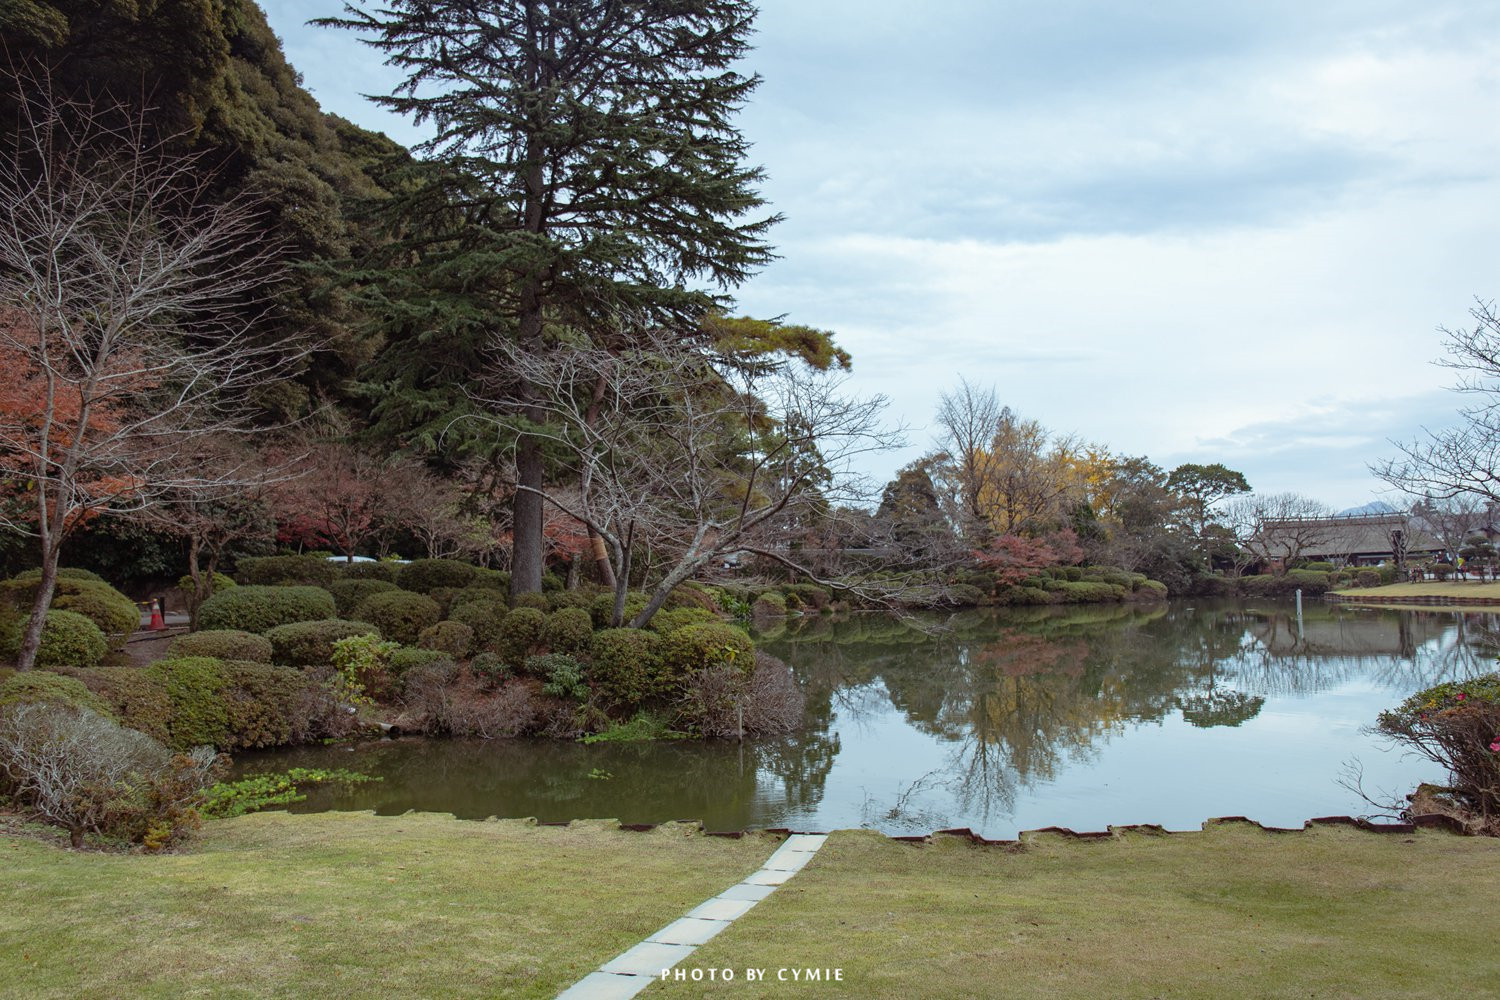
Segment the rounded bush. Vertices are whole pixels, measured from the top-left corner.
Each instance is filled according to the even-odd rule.
[[[98,574],[90,570],[73,567],[59,567],[56,571],[56,576],[58,580],[68,579],[101,583],[108,583]],[[42,574],[40,567],[19,572],[11,579],[39,582]]]
[[[214,572],[209,579],[212,592],[217,592],[235,587],[238,583],[232,578],[220,572]],[[178,578],[177,585],[178,589],[186,594],[191,595],[195,589],[191,575],[184,575]]]
[[[263,633],[277,626],[300,621],[314,621],[332,618],[337,614],[333,596],[321,588],[309,586],[280,586],[242,585],[225,592],[214,594],[199,608],[198,627],[204,630],[236,629],[256,633]]]
[[[338,709],[327,698],[311,697],[316,682],[306,673],[292,668],[240,661],[226,661],[220,666],[226,680],[222,693],[226,715],[226,742],[219,747],[226,750],[271,747],[305,742],[329,731],[326,722],[318,713]]]
[[[510,588],[511,574],[506,571],[483,568],[476,568],[473,586],[505,592]]]
[[[148,671],[133,667],[103,667],[81,672],[79,676],[88,689],[109,705],[115,717],[130,728],[140,731],[165,744],[169,743],[172,705],[163,682]]]
[[[533,609],[546,613],[551,607],[550,597],[544,593],[524,593],[514,597],[512,603],[515,608],[522,608]]]
[[[658,611],[645,626],[663,636],[688,625],[719,621],[718,617],[711,612],[699,607],[682,607],[672,610]]]
[[[543,634],[543,642],[552,653],[575,654],[586,652],[591,646],[593,634],[593,623],[589,612],[581,608],[565,608],[554,612],[546,618]]]
[[[278,664],[301,667],[328,666],[332,663],[333,643],[352,636],[376,634],[377,629],[374,625],[361,621],[328,619],[324,620],[291,623],[271,629],[266,634],[272,645],[272,661]]]
[[[230,660],[271,663],[273,647],[271,640],[263,636],[236,629],[202,630],[179,636],[172,640],[167,649],[168,657],[209,657]]]
[[[340,576],[336,564],[320,556],[303,554],[239,558],[237,566],[237,576],[241,583],[255,585],[310,585],[321,586],[332,582]]]
[[[804,607],[809,607],[820,611],[829,605],[832,599],[830,592],[826,589],[818,585],[809,583],[790,584],[783,589],[789,596],[796,595]]]
[[[442,617],[437,603],[425,595],[402,590],[375,594],[362,601],[355,611],[354,617],[360,621],[368,622],[375,626],[384,638],[406,645],[415,644],[422,630],[436,624]]]
[[[115,648],[122,648],[128,636],[140,627],[140,610],[130,599],[100,579],[59,575],[50,608],[80,613],[94,622]],[[39,571],[34,574],[26,574],[0,584],[0,602],[19,611],[22,624],[35,600],[40,582]]]
[[[350,616],[365,599],[375,594],[394,591],[398,589],[394,583],[379,579],[367,578],[338,580],[328,585],[326,589],[333,596],[337,614],[341,616]]]
[[[452,667],[452,658],[447,654],[438,650],[407,647],[403,647],[391,652],[389,662],[389,670],[394,678],[404,678],[409,672],[436,664],[445,664]]]
[[[43,671],[18,672],[0,684],[0,709],[17,704],[44,703],[89,709],[114,719],[114,715],[107,703],[92,692],[80,678]]]
[[[599,693],[608,700],[619,705],[633,706],[659,693],[661,660],[658,653],[659,637],[651,631],[622,628],[595,632],[591,647],[591,664],[589,675]]]
[[[1139,583],[1135,591],[1140,597],[1156,600],[1165,600],[1168,596],[1168,587],[1159,581],[1148,579]]]
[[[595,597],[590,604],[590,612],[596,628],[609,628],[614,604],[614,593],[604,592]],[[626,598],[623,620],[628,623],[645,608],[649,601],[645,594],[631,591]]]
[[[666,683],[675,684],[702,671],[719,666],[731,666],[748,676],[754,665],[754,647],[749,635],[737,627],[721,623],[687,625],[663,637],[660,649],[663,677]]]
[[[92,620],[79,613],[63,610],[50,610],[46,613],[35,663],[40,668],[69,667],[86,668],[98,666],[110,649],[105,635]]]
[[[437,651],[456,659],[466,657],[474,640],[475,632],[470,626],[454,621],[443,621],[423,630],[419,636],[418,646],[423,649]]]
[[[338,571],[339,578],[345,580],[380,580],[394,585],[402,564],[385,561],[377,562],[333,562]]]
[[[404,590],[426,593],[440,587],[464,588],[470,585],[476,578],[476,568],[466,563],[449,559],[418,559],[400,568],[396,578],[397,585]]]
[[[546,572],[541,579],[542,593],[548,593],[558,591],[565,589],[565,580],[560,576],[554,573]]]
[[[956,583],[948,586],[947,591],[948,602],[957,607],[974,607],[983,604],[985,595],[979,588],[971,584],[963,583]]]
[[[158,661],[145,669],[147,674],[161,683],[171,704],[168,745],[178,749],[188,749],[205,745],[224,748],[229,742],[229,716],[223,693],[226,683],[223,660],[207,657],[183,657]]]
[[[1362,588],[1369,588],[1376,587],[1381,585],[1381,578],[1378,570],[1370,569],[1359,569],[1356,574],[1355,579],[1356,585]]]
[[[542,612],[534,608],[517,608],[510,611],[500,623],[496,651],[511,665],[518,668],[542,645],[546,619]]]
[[[567,608],[578,608],[588,611],[592,604],[595,594],[591,591],[576,589],[551,592],[547,594],[547,609],[553,612]]]
[[[494,605],[498,604],[502,608],[508,608],[505,595],[492,588],[481,586],[471,586],[458,591],[447,604],[446,617],[456,620],[455,614],[469,604]]]
[[[473,657],[469,665],[469,669],[472,675],[490,686],[497,686],[510,678],[513,674],[512,668],[497,654],[486,651]]]
[[[471,644],[471,651],[481,651],[498,652],[502,624],[510,609],[498,594],[487,601],[470,601],[456,605],[450,613],[449,620],[468,626],[474,631],[474,637]]]

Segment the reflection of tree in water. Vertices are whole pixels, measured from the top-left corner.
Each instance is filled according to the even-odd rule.
[[[1211,688],[1206,692],[1183,695],[1177,699],[1177,705],[1185,721],[1196,727],[1207,728],[1221,726],[1236,727],[1258,715],[1265,702],[1264,697],[1224,688]]]

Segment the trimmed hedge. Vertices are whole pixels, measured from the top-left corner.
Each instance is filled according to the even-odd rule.
[[[668,634],[688,625],[709,623],[719,621],[718,616],[702,607],[680,607],[675,609],[658,611],[647,624],[647,628],[662,635]]]
[[[587,652],[592,644],[593,626],[589,612],[581,608],[565,608],[554,612],[546,618],[543,633],[543,642],[551,653],[576,654]]]
[[[365,599],[378,593],[392,592],[398,589],[394,583],[379,579],[346,579],[333,582],[325,588],[333,596],[337,614],[341,616],[350,616]]]
[[[498,654],[501,626],[510,609],[502,598],[496,596],[487,601],[470,601],[456,605],[450,613],[449,620],[465,625],[473,630],[474,636],[470,647],[472,652],[490,651]]]
[[[328,591],[312,586],[281,586],[243,585],[226,592],[214,594],[199,608],[198,627],[203,630],[235,629],[261,634],[280,625],[303,621],[313,621],[333,618],[337,613],[333,597]]]
[[[675,685],[699,672],[720,666],[732,666],[748,677],[754,666],[754,646],[748,634],[735,626],[721,623],[687,625],[663,637],[660,649],[663,679],[667,684]]]
[[[632,707],[660,692],[660,657],[658,651],[660,639],[656,633],[645,630],[621,628],[607,629],[594,634],[591,647],[592,660],[589,675],[597,691],[608,701]]]
[[[170,745],[171,731],[172,703],[162,680],[145,670],[133,667],[104,667],[82,673],[80,678],[90,690],[110,705],[116,718],[129,727],[145,733],[162,743]]]
[[[402,589],[422,593],[427,593],[439,587],[466,588],[476,580],[476,568],[469,564],[449,559],[419,559],[401,567],[397,574],[396,583]]]
[[[169,657],[209,657],[232,660],[267,663],[272,661],[273,646],[271,640],[263,636],[240,630],[230,629],[202,630],[178,636],[169,643],[167,652]]]
[[[139,629],[140,611],[131,599],[96,577],[90,578],[59,575],[50,607],[54,610],[66,610],[81,614],[93,621],[109,640],[112,648],[122,648],[129,635]],[[23,622],[35,600],[40,582],[40,572],[36,571],[0,583],[0,601],[17,609]]]
[[[61,580],[66,579],[108,584],[106,580],[95,572],[85,569],[73,567],[59,567],[56,571],[56,579]],[[40,568],[32,568],[16,574],[12,579],[39,582],[41,578],[42,572]]]
[[[446,617],[457,621],[456,613],[468,605],[499,605],[502,609],[502,615],[508,608],[505,594],[490,587],[477,585],[460,589],[447,604]]]
[[[398,572],[401,568],[401,564],[393,562],[381,561],[375,562],[332,563],[338,568],[340,580],[378,580],[395,585]]]
[[[525,593],[513,596],[512,607],[519,609],[523,608],[537,610],[544,613],[552,609],[551,600],[548,594],[542,593]]]
[[[425,595],[404,590],[373,594],[360,603],[353,614],[356,619],[374,625],[384,638],[406,645],[415,645],[422,630],[438,623],[442,616],[438,603]]]
[[[0,709],[10,705],[28,703],[47,703],[89,709],[110,718],[115,717],[107,703],[92,693],[80,679],[45,671],[32,670],[15,674],[0,684]]]
[[[614,594],[610,592],[598,594],[592,601],[589,608],[595,627],[601,629],[610,627],[610,619],[614,604]],[[629,592],[626,598],[623,620],[627,624],[649,604],[647,595],[637,592]]]
[[[527,659],[542,647],[546,618],[540,610],[533,608],[517,608],[510,611],[500,623],[495,649],[511,667],[521,668]]]
[[[404,678],[408,673],[433,664],[444,663],[452,665],[452,658],[443,651],[431,649],[403,647],[392,651],[389,658],[388,668],[392,676],[397,679]]]
[[[339,619],[323,620],[291,623],[271,629],[266,634],[272,645],[272,661],[278,664],[301,667],[315,667],[328,666],[332,663],[333,643],[352,636],[374,634],[378,631],[374,625],[361,621],[351,621]]]
[[[183,657],[158,661],[146,668],[147,675],[162,685],[171,704],[171,715],[168,721],[168,745],[178,749],[186,749],[206,745],[223,748],[229,741],[229,715],[223,693],[226,683],[222,661],[212,657]]]
[[[241,584],[270,586],[277,585],[307,585],[324,586],[339,578],[338,565],[320,556],[306,555],[278,555],[259,557],[242,557],[237,563],[237,577]]]
[[[475,631],[470,626],[454,621],[442,621],[423,630],[419,636],[418,644],[421,649],[437,651],[456,659],[466,657],[474,641]]]
[[[46,614],[35,664],[39,668],[71,667],[86,668],[98,666],[109,651],[109,645],[104,634],[92,620],[79,613],[63,610],[49,610]]]

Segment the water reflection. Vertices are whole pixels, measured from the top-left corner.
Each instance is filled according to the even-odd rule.
[[[808,727],[795,738],[771,741],[586,746],[552,741],[405,741],[339,749],[318,748],[247,758],[240,767],[346,765],[383,776],[383,783],[316,795],[303,808],[424,809],[466,816],[616,817],[628,823],[700,818],[713,830],[785,825],[812,829],[869,824],[893,833],[963,824],[996,836],[1052,823],[1082,827],[1145,821],[1192,826],[1211,814],[1248,813],[1269,822],[1296,822],[1311,815],[1358,810],[1333,785],[1329,774],[1350,757],[1380,752],[1363,728],[1380,709],[1424,686],[1492,671],[1496,616],[1307,605],[1302,616],[1278,604],[1198,604],[1140,607],[1114,605],[963,613],[908,621],[876,615],[792,620],[761,642],[793,665],[808,697]],[[1386,754],[1375,774],[1398,785],[1428,777],[1418,764]]]

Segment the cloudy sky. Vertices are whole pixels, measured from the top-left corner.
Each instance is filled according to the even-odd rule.
[[[1436,366],[1442,326],[1463,326],[1476,297],[1500,298],[1500,5],[1488,0],[1162,1],[1134,6],[1099,0],[940,0],[917,9],[907,0],[764,0],[751,67],[766,79],[740,121],[769,177],[763,192],[787,220],[773,234],[781,259],[739,291],[742,311],[831,329],[855,357],[854,389],[890,397],[892,418],[910,424],[912,446],[871,470],[884,477],[931,445],[936,398],[962,378],[989,386],[1023,416],[1163,465],[1220,461],[1243,471],[1257,491],[1298,490],[1342,509],[1372,500],[1380,488],[1365,466],[1392,451],[1388,442],[1452,420],[1451,373]],[[388,91],[396,77],[350,34],[304,26],[305,19],[338,10],[331,0],[261,0],[293,63],[324,107],[409,143],[420,136],[358,96]]]

